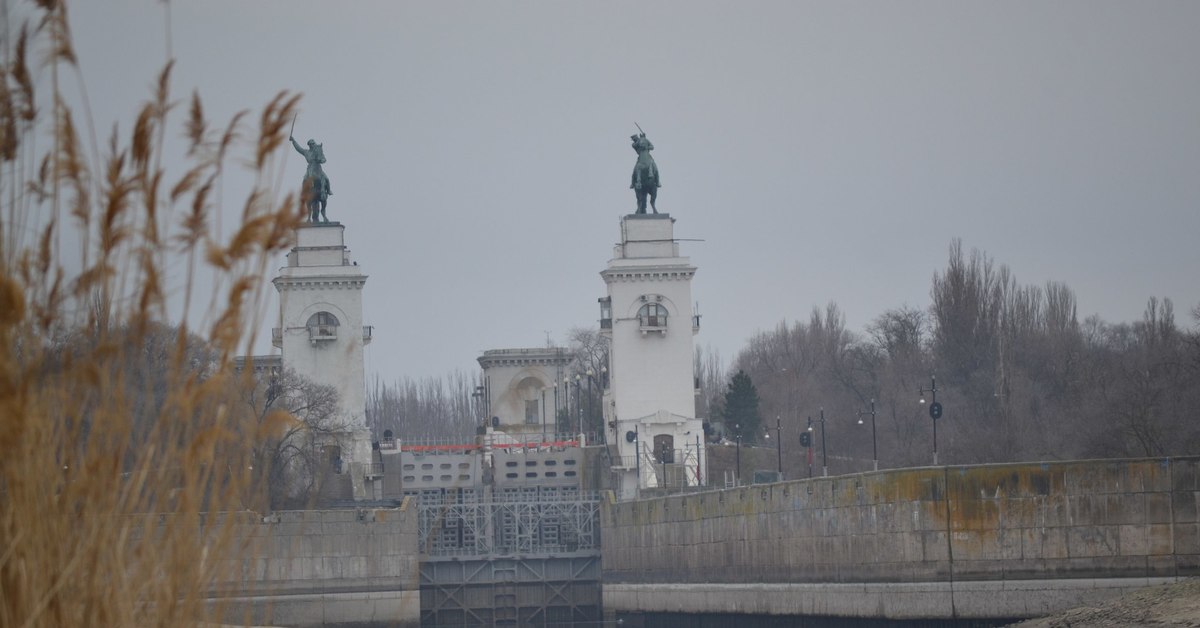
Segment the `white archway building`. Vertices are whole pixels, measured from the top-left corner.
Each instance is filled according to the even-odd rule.
[[[560,431],[556,421],[557,409],[563,405],[567,388],[560,384],[571,358],[565,349],[557,347],[487,350],[478,360],[483,372],[483,407],[478,410],[482,419],[495,420],[496,425],[488,425],[512,438],[516,442],[532,442],[554,440]]]

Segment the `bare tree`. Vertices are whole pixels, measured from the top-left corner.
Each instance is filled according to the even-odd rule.
[[[919,388],[927,384],[930,368],[928,363],[929,327],[928,318],[924,312],[907,306],[884,312],[866,328],[870,344],[874,345],[876,375],[878,383],[876,400],[878,419],[882,418],[883,429],[880,435],[880,455],[883,460],[899,465],[919,464],[927,460],[924,444],[930,439],[931,426],[922,406],[913,402]]]
[[[725,430],[720,428],[713,427],[713,423],[721,423],[724,412],[724,389],[727,379],[726,370],[718,352],[708,348],[696,347],[694,355],[694,374],[699,392],[696,399],[696,416],[704,420],[707,426],[706,433],[712,439]]]
[[[1193,372],[1200,372],[1200,304],[1198,304],[1191,310],[1191,314],[1196,324],[1195,328],[1188,333],[1186,341],[1190,349],[1190,359],[1189,366]]]
[[[579,392],[582,403],[577,404],[580,420],[580,431],[600,435],[604,434],[602,403],[604,389],[607,384],[610,345],[608,337],[602,334],[597,328],[583,327],[574,327],[568,333],[568,349],[572,356],[572,361],[567,370],[579,376],[582,383]],[[574,425],[574,421],[570,420],[566,425]]]
[[[340,464],[340,450],[346,445],[351,425],[339,412],[339,395],[334,387],[315,383],[289,369],[253,378],[249,373],[242,380],[242,399],[248,411],[246,428],[249,446],[249,459],[262,497],[271,509],[310,505],[326,475]]]
[[[945,271],[934,275],[931,292],[934,329],[934,352],[945,378],[959,386],[969,385],[974,377],[994,362],[1003,291],[1002,280],[1007,284],[1008,272],[997,272],[991,259],[978,250],[972,251],[969,261],[964,257],[960,240],[956,239],[951,243],[949,262]],[[983,373],[984,379],[991,380],[991,374]]]

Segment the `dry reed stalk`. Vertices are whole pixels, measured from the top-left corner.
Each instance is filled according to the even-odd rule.
[[[180,626],[219,620],[221,610],[205,602],[214,585],[237,581],[248,546],[237,525],[247,510],[260,506],[262,471],[249,468],[257,429],[238,396],[245,385],[233,368],[233,357],[252,346],[247,334],[263,304],[262,276],[270,260],[289,248],[302,214],[292,196],[276,201],[262,185],[249,192],[240,228],[225,242],[214,232],[213,190],[239,141],[241,113],[218,136],[210,132],[198,94],[193,96],[185,129],[191,166],[174,181],[164,168],[163,140],[171,112],[169,63],[162,70],[152,98],[141,107],[132,136],[124,143],[114,130],[102,163],[89,163],[75,123],[75,115],[58,88],[59,71],[78,73],[63,2],[38,2],[37,14],[14,41],[7,38],[0,85],[0,388],[0,626]],[[188,311],[199,272],[212,271],[222,287],[205,319],[213,323],[201,340],[185,321],[173,325],[165,320],[167,280],[160,269],[174,258],[188,260],[183,293]],[[259,180],[270,167],[299,99],[283,92],[263,109],[259,132],[247,148]],[[44,52],[51,80],[38,82],[27,61],[36,49]],[[71,267],[58,244],[64,235],[81,245],[81,264]],[[33,141],[41,133],[54,139],[43,153]],[[35,103],[51,103],[50,110],[38,110]],[[36,93],[45,84],[50,97]]]

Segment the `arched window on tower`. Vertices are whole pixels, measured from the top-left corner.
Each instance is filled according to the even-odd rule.
[[[337,330],[340,324],[337,318],[331,313],[325,311],[321,311],[314,314],[309,318],[306,326],[308,330],[310,341],[315,344],[321,341],[331,341],[337,339]]]
[[[639,308],[638,315],[640,330],[644,333],[651,331],[665,332],[667,325],[667,319],[668,313],[666,308],[660,304],[656,303],[648,303]]]

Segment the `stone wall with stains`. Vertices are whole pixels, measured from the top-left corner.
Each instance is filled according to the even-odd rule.
[[[602,510],[603,578],[608,583],[898,583],[1099,578],[1137,578],[1200,575],[1200,457],[1059,462],[906,469],[789,482],[638,501],[605,503]]]
[[[400,508],[293,511],[282,511],[263,516],[247,512],[220,516],[237,517],[237,523],[229,529],[240,552],[216,565],[218,580],[210,599],[213,606],[228,622],[243,625],[360,625],[417,626],[420,612],[418,535],[416,511],[406,500]]]

